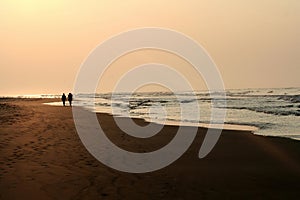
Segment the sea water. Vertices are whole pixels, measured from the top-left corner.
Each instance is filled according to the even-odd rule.
[[[300,140],[300,88],[269,88],[267,89],[244,89],[226,90],[226,96],[212,96],[208,91],[178,92],[175,94],[168,92],[128,93],[86,94],[76,94],[74,104],[75,105],[84,107],[95,112],[109,113],[118,116],[123,116],[135,118],[142,118],[148,121],[165,124],[183,125],[192,126],[201,126],[208,127],[211,122],[211,116],[212,108],[226,111],[226,115],[224,123],[226,129],[250,130],[257,134],[262,135],[286,137]],[[214,103],[213,99],[216,99],[224,103]],[[184,109],[186,114],[183,116],[182,111]],[[196,104],[199,109],[194,108]]]

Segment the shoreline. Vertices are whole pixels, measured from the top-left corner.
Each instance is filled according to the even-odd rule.
[[[154,123],[162,125],[179,126],[189,126],[203,128],[209,128],[216,129],[213,127],[214,125],[215,124],[198,123],[198,125],[194,124],[190,122],[183,122],[183,124],[177,123],[176,121],[172,121],[168,120],[164,122],[166,123],[161,123],[157,121],[151,121],[145,118],[133,117],[124,116],[120,115],[115,115],[110,112],[100,111],[91,111],[92,112],[99,114],[107,114],[115,117],[119,117],[124,118],[122,117],[133,119],[141,119],[149,123]],[[259,129],[260,128],[253,126],[249,125],[237,124],[233,124],[225,123],[222,125],[226,127],[221,129],[224,130],[243,131],[250,131],[252,132]],[[45,105],[58,106],[62,106],[60,101],[56,101],[54,102],[50,102],[44,103]],[[79,106],[86,110],[90,111],[83,106]],[[239,127],[241,129],[235,129]]]
[[[289,138],[267,137],[255,135],[246,131],[235,131],[223,130],[219,140],[213,150],[203,159],[198,159],[198,153],[207,129],[199,128],[195,139],[186,152],[175,162],[157,171],[140,174],[126,173],[114,170],[101,163],[88,153],[78,136],[74,124],[71,107],[64,107],[44,105],[43,103],[53,101],[53,99],[0,99],[0,147],[0,199],[125,199],[252,199],[256,198],[271,199],[297,199],[300,194],[300,142]],[[148,152],[157,150],[166,145],[176,134],[178,127],[166,125],[157,135],[146,139],[132,137],[120,130],[116,125],[112,116],[105,114],[97,114],[98,120],[109,139],[119,147],[134,152]],[[145,127],[148,123],[140,119],[132,119],[138,124]]]
[[[292,140],[300,141],[300,137],[298,138],[282,135],[284,136],[276,135],[267,135],[255,133],[255,131],[260,130],[260,128],[255,126],[250,125],[234,124],[228,124],[224,123],[225,129],[223,126],[222,130],[227,131],[233,131],[250,132],[251,134],[264,137],[277,138],[291,139]],[[193,127],[197,127],[203,129],[211,128],[212,129],[216,129],[212,127],[208,127],[210,126],[210,124],[200,123],[202,125],[182,124],[184,125],[180,124],[170,121],[166,121],[171,123],[168,123],[164,124],[154,121],[148,121],[148,120],[144,118],[132,117],[128,117],[120,115],[113,115],[112,113],[106,112],[95,111],[91,111],[95,113],[100,115],[102,114],[112,116],[112,117],[127,118],[134,120],[142,120],[146,123],[154,123],[159,125],[168,126],[178,126]],[[31,97],[0,97],[0,102],[5,99],[10,100],[26,99],[29,100],[43,100],[43,105],[54,106],[63,107],[62,103],[59,98],[51,98]],[[82,106],[79,106],[82,108],[88,111],[90,111]],[[241,127],[238,130],[237,127]],[[68,105],[65,107],[69,107]]]
[[[274,135],[270,134],[269,135],[256,133],[256,131],[260,131],[260,128],[253,125],[241,124],[236,124],[224,123],[223,126],[222,130],[235,131],[242,131],[251,132],[252,134],[266,137],[270,137],[287,138],[294,140],[300,141],[300,138],[289,136]],[[185,122],[182,124],[180,124],[174,121],[165,121],[165,123],[164,124],[156,121],[151,121],[144,118],[132,117],[128,117],[131,119],[139,119],[143,120],[148,123],[155,123],[161,125],[168,126],[166,125],[173,126],[188,126],[202,128],[210,128],[214,129],[214,124],[210,124],[200,123],[197,125],[191,123]],[[99,114],[107,114],[114,117],[126,118],[128,116],[116,115],[111,114],[113,113],[102,111],[104,112],[96,111],[90,111]],[[60,101],[55,101],[53,102],[49,102],[45,103],[46,105],[57,106],[62,106]],[[83,107],[84,109],[89,110],[87,109]]]

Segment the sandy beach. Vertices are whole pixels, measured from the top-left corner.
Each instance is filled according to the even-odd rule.
[[[0,199],[140,199],[298,199],[300,194],[300,141],[283,138],[256,136],[249,132],[224,130],[217,144],[211,153],[203,159],[198,159],[198,152],[206,132],[205,128],[199,128],[196,138],[186,153],[179,159],[170,165],[158,171],[141,174],[133,174],[116,171],[104,165],[91,156],[82,144],[76,132],[73,120],[71,107],[64,107],[44,105],[44,102],[58,101],[55,99],[19,99],[1,98],[0,104]],[[125,149],[136,152],[144,152],[156,150],[168,143],[176,133],[177,126],[165,126],[159,134],[149,139],[138,139],[124,134],[116,125],[112,116],[105,114],[98,114],[99,122],[109,138],[116,144]],[[134,120],[141,125],[147,124],[142,120]]]

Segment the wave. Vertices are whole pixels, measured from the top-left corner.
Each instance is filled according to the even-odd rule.
[[[226,124],[241,125],[251,126],[256,127],[262,130],[271,128],[272,127],[276,124],[273,123],[261,123],[257,122],[253,123],[247,122],[249,123],[242,122],[244,123],[233,121],[228,121],[224,123]]]
[[[189,103],[194,102],[198,99],[186,99],[188,100],[183,100],[179,102],[181,103]]]
[[[283,100],[292,102],[293,103],[300,103],[300,95],[286,95],[278,97],[279,100]]]
[[[300,116],[300,110],[276,110],[276,108],[290,108],[290,105],[286,106],[270,107],[247,107],[243,106],[239,107],[232,107],[228,106],[225,108],[230,109],[247,110],[253,111],[261,113],[276,115],[287,116],[289,115]],[[220,107],[218,108],[222,108],[224,107]],[[292,107],[294,107],[293,105]]]

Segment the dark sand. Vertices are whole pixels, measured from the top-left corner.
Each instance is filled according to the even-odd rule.
[[[192,145],[184,155],[169,166],[157,171],[143,174],[133,174],[116,171],[103,165],[90,155],[82,144],[76,132],[70,107],[58,107],[45,105],[41,103],[53,101],[48,99],[0,99],[0,199],[156,199],[299,199],[300,193],[300,141],[280,138],[257,136],[248,132],[236,131],[223,131],[221,137],[212,152],[202,160],[197,157],[206,129],[199,128],[198,134]],[[158,135],[148,139],[135,139],[122,133],[115,124],[111,116],[104,114],[99,114],[99,120],[103,129],[114,143],[125,149],[137,152],[151,151],[160,148],[169,142],[176,132],[178,127],[174,126],[165,126]],[[136,120],[138,124],[145,125],[146,123],[141,120]]]

